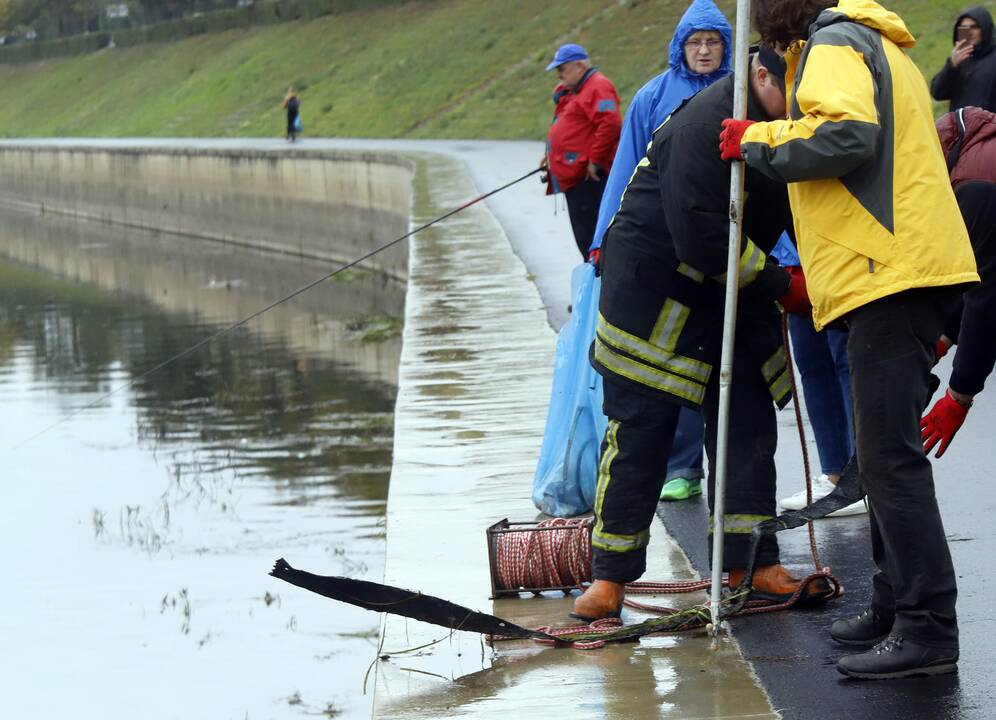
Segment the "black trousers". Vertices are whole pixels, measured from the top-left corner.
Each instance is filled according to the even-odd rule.
[[[928,400],[928,377],[934,362],[934,345],[942,330],[945,318],[956,301],[959,289],[932,288],[906,291],[871,302],[846,316],[849,329],[848,348],[858,465],[870,505],[872,555],[878,569],[873,579],[872,605],[885,614],[896,613],[893,630],[920,644],[953,648],[959,646],[955,607],[957,594],[956,580],[936,499],[930,462],[923,450],[918,422]]]
[[[600,205],[605,186],[605,180],[595,181],[586,179],[577,185],[565,191],[565,195],[570,220],[575,241],[583,260],[587,260],[590,246],[593,240]]]
[[[682,405],[666,394],[639,392],[607,377],[604,384],[604,411],[610,421],[601,448],[595,506],[596,524],[593,534],[593,578],[627,583],[638,579],[646,570],[646,548],[651,524],[665,478],[669,454]],[[735,354],[735,377],[731,387],[724,544],[724,570],[744,567],[748,561],[751,529],[757,522],[774,516],[776,484],[774,458],[777,436],[774,402],[760,370],[747,352],[746,343],[737,342]],[[709,459],[708,495],[710,512],[709,549],[711,554],[712,519],[718,409],[718,367],[708,383],[703,408],[706,430],[706,449]],[[762,541],[758,559],[760,566],[779,562],[778,541],[771,535]]]

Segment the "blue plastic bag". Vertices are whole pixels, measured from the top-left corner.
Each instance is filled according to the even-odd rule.
[[[300,133],[303,131],[303,126],[302,121],[300,115],[297,115],[294,120],[293,124],[293,128],[295,132]]]
[[[602,411],[602,380],[589,363],[589,347],[594,339],[601,282],[591,264],[583,263],[572,272],[573,311],[570,318],[559,333],[556,346],[552,390],[544,436],[533,485],[533,502],[539,510],[551,516],[570,517],[590,512],[594,505],[599,449],[608,421]]]

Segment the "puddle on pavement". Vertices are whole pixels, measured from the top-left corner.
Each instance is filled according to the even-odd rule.
[[[361,691],[367,665],[377,653],[378,616],[302,593],[266,576],[278,556],[325,573],[380,580],[383,572],[384,516],[393,438],[393,412],[405,288],[379,277],[356,272],[348,282],[328,283],[156,371],[160,363],[329,270],[318,262],[284,259],[180,238],[3,210],[0,241],[0,434],[5,444],[3,545],[7,553],[4,589],[0,596],[0,633],[8,650],[0,655],[0,675],[16,690],[0,702],[5,717],[99,715],[104,718],[370,716],[373,696]]]

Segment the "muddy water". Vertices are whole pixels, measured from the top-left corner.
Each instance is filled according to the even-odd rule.
[[[326,267],[160,236],[2,210],[0,217],[0,441],[3,445],[0,545],[5,550],[0,596],[0,717],[192,718],[369,717],[372,699],[362,691],[365,672],[376,652],[378,617],[289,588],[266,575],[277,557],[316,571],[379,580],[383,574],[384,510],[390,464],[404,288],[360,273],[326,284],[154,373],[152,369],[226,325],[326,272]]]

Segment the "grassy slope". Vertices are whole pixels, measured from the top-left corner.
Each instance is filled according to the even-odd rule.
[[[568,39],[583,43],[606,74],[615,81],[624,100],[664,65],[665,45],[687,0],[560,0],[553,2],[510,0],[420,0],[401,7],[325,18],[321,20],[196,37],[175,43],[109,50],[93,55],[18,66],[0,66],[0,136],[262,136],[281,134],[282,112],[278,106],[288,83],[301,87],[306,134],[366,137],[440,137],[543,138],[550,114],[549,92],[555,79],[542,71],[554,47]],[[967,0],[887,0],[886,5],[900,13],[921,41],[912,54],[928,77],[939,67],[950,48],[951,23]],[[720,6],[731,15],[735,0],[719,0]]]

